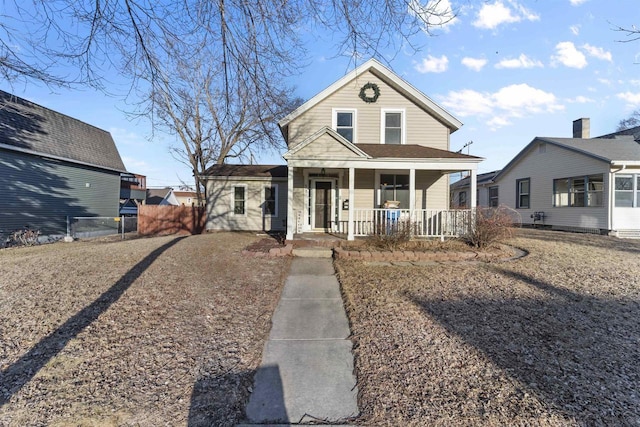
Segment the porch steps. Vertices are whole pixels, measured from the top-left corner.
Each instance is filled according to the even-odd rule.
[[[329,247],[311,246],[306,246],[302,247],[294,248],[292,252],[294,257],[309,258],[332,258],[333,254],[333,250]]]

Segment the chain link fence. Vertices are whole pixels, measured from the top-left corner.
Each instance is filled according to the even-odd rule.
[[[123,240],[128,236],[137,235],[138,223],[138,217],[132,217],[122,216],[120,217],[67,217],[67,237],[71,237],[75,239],[91,238],[112,235],[120,235]]]

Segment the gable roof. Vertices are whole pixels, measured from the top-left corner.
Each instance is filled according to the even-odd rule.
[[[113,140],[109,132],[103,130],[68,116],[41,106],[6,92],[0,90],[0,148],[27,153],[120,172],[127,172]]]
[[[490,172],[476,175],[476,185],[479,186],[488,184],[493,183],[494,179],[500,172],[500,170]],[[470,186],[470,176],[461,179],[450,185],[451,189],[456,189],[465,188]]]
[[[286,159],[289,159],[296,154],[302,151],[307,147],[325,135],[330,136],[335,143],[345,152],[356,157],[360,157],[364,158],[368,157],[366,153],[359,149],[357,145],[349,141],[333,129],[326,126],[323,126],[322,128],[288,151],[282,156]]]
[[[210,176],[233,177],[279,178],[287,178],[287,165],[245,165],[223,164],[218,165],[214,165],[206,170],[205,175]]]
[[[520,160],[525,156],[534,145],[543,142],[598,160],[608,163],[625,163],[629,162],[634,163],[640,162],[640,144],[636,142],[632,136],[618,136],[614,138],[607,138],[601,137],[588,139],[582,138],[566,138],[536,137],[509,162],[495,178],[497,180],[516,164]]]
[[[346,85],[360,75],[368,71],[372,73],[389,85],[427,111],[447,126],[453,133],[461,127],[462,123],[447,111],[437,104],[426,95],[396,74],[377,60],[372,58],[360,66],[356,68],[310,99],[278,122],[281,129],[287,127],[289,123],[330,95]]]

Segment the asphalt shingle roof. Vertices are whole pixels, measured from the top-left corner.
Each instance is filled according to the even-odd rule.
[[[575,138],[538,138],[539,140],[548,141],[566,147],[575,151],[580,151],[603,160],[608,161],[640,160],[640,144],[635,141],[631,136],[626,136],[628,137],[583,139]]]
[[[439,158],[466,159],[478,159],[478,157],[419,145],[400,145],[378,144],[355,144],[355,146],[374,158],[403,158],[401,159],[422,158],[432,159]]]
[[[287,165],[243,165],[221,164],[219,165],[214,165],[207,169],[206,174],[210,176],[245,177],[287,177]]]
[[[22,150],[27,150],[44,156],[48,156],[122,172],[126,170],[113,140],[109,132],[0,90],[0,144]]]

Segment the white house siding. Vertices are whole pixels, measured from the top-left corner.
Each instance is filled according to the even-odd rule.
[[[356,110],[355,143],[381,143],[381,110],[386,109],[405,109],[406,139],[405,143],[424,145],[445,150],[449,150],[449,129],[443,124],[373,74],[367,71],[320,102],[311,109],[295,119],[289,124],[288,137],[290,148],[303,141],[324,126],[332,126],[334,109]],[[377,84],[380,90],[380,95],[376,103],[366,103],[359,98],[359,93],[362,86],[369,82]]]
[[[207,230],[236,230],[259,231],[279,231],[285,229],[285,222],[287,215],[287,184],[286,179],[270,179],[246,178],[241,179],[211,180],[207,181]],[[265,186],[277,186],[277,216],[263,216],[264,190]],[[242,186],[246,187],[245,200],[245,215],[236,215],[233,211],[234,186]]]
[[[612,222],[611,229],[617,232],[620,232],[620,236],[624,238],[627,233],[632,232],[629,236],[637,237],[640,233],[640,207],[615,207],[615,190],[612,185],[612,209],[611,207]],[[626,168],[623,170],[616,173],[620,175],[636,175],[640,174],[640,168]],[[611,175],[611,183],[615,182],[616,172]]]
[[[499,178],[499,203],[515,209],[516,203],[516,183],[518,179],[530,178],[530,209],[516,209],[520,215],[523,224],[534,224],[531,215],[535,212],[544,212],[545,216],[544,224],[561,229],[608,229],[607,217],[609,198],[606,190],[609,185],[609,164],[591,157],[549,144],[542,149],[535,143],[523,157]],[[604,174],[604,182],[603,207],[553,207],[553,180],[556,179],[592,175],[593,174]]]

